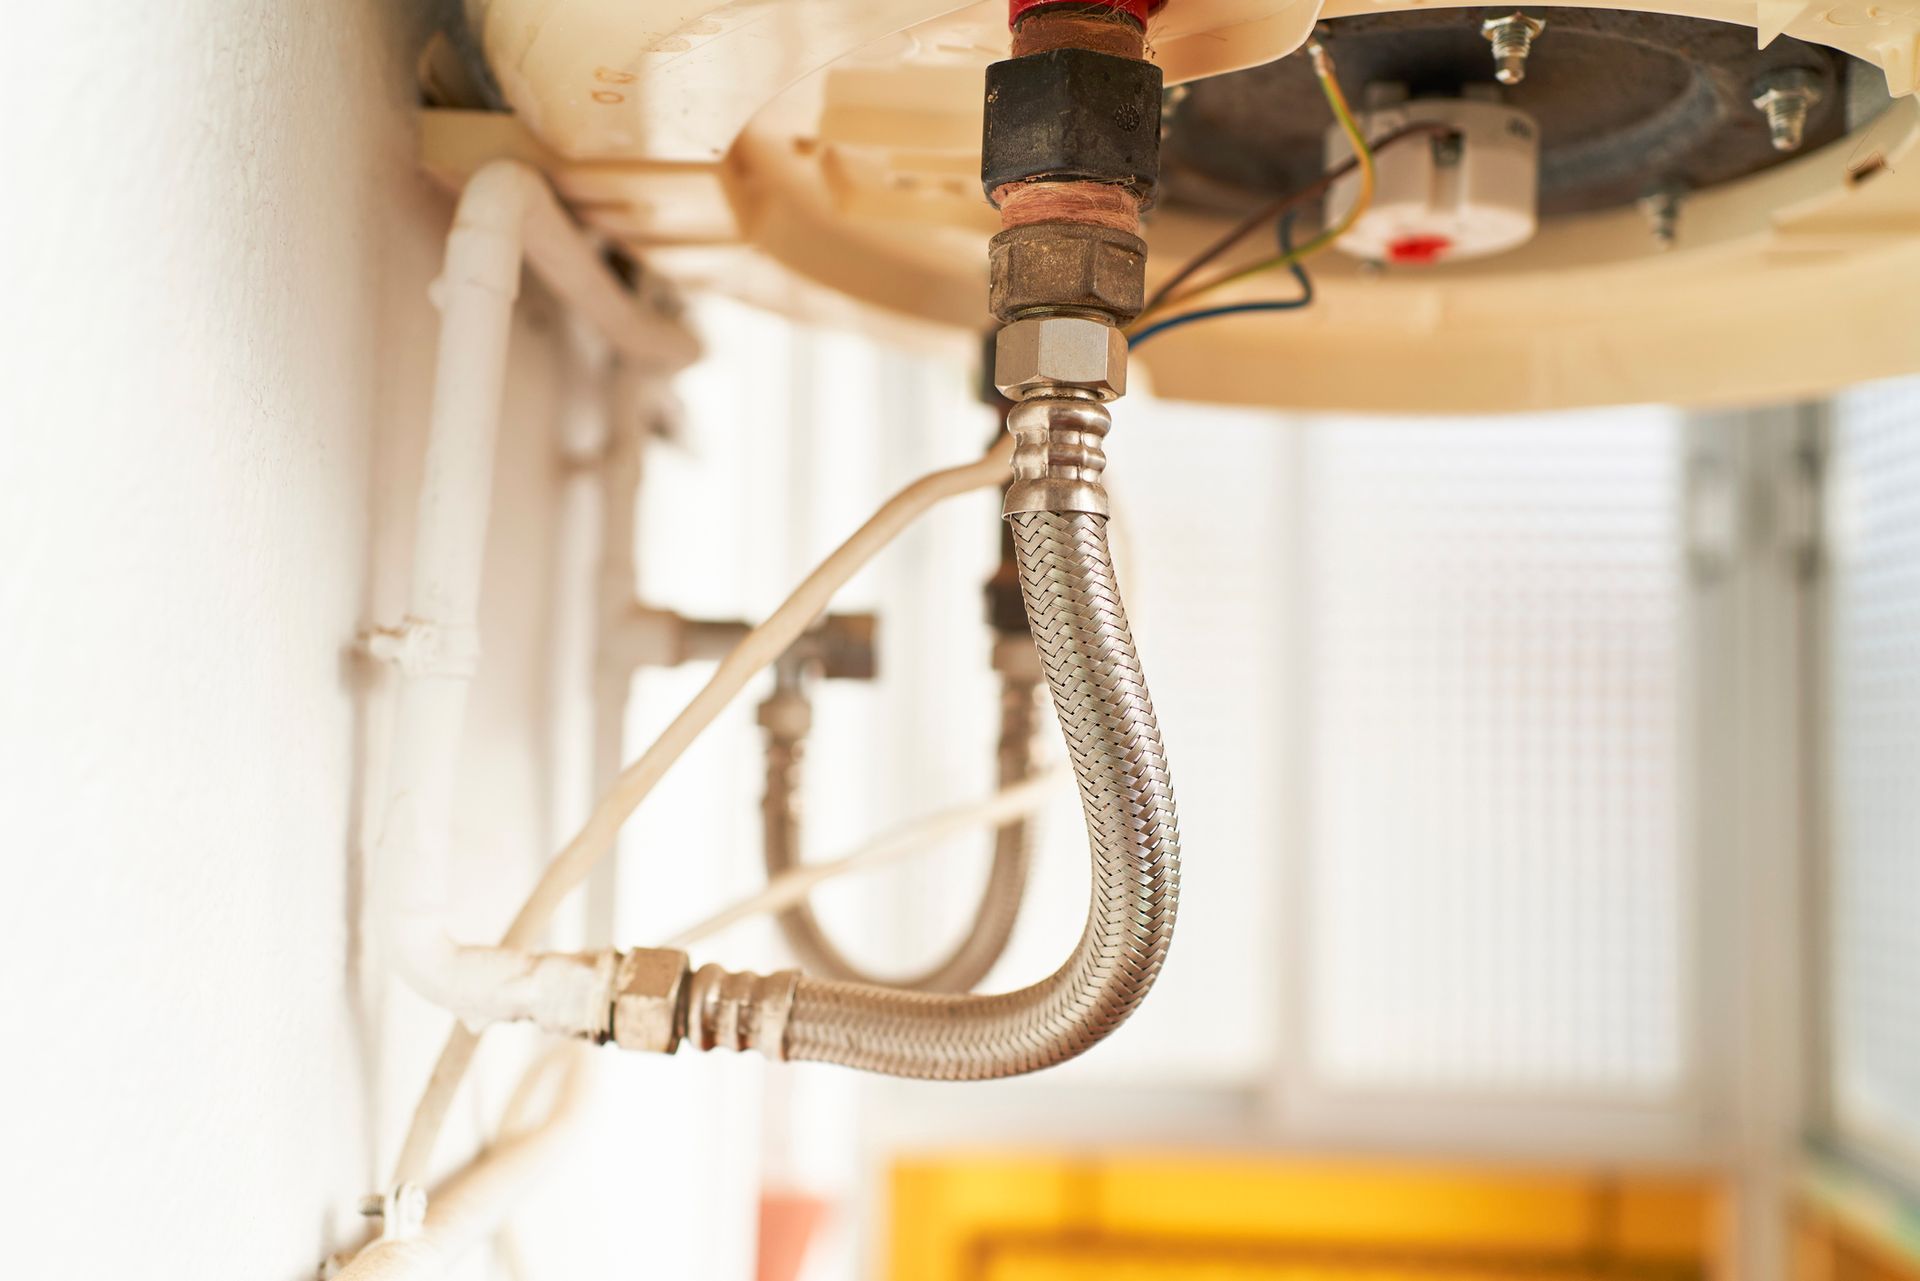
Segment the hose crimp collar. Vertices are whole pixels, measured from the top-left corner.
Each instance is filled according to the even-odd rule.
[[[1080,512],[1104,516],[1109,514],[1108,496],[1100,479],[1106,464],[1103,441],[1111,426],[1111,417],[1105,405],[1082,390],[1062,388],[1036,391],[1010,409],[1006,425],[1016,441],[1012,462],[1013,479],[1005,494],[1003,516],[1034,512]]]
[[[797,971],[782,971],[769,975],[730,971],[710,963],[694,973],[689,990],[685,1034],[703,1052],[722,1048],[737,1051],[756,1050],[771,1060],[786,1059],[786,1034],[799,978]]]

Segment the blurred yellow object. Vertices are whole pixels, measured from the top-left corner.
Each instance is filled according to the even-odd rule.
[[[1115,1154],[1091,1158],[975,1155],[916,1158],[896,1163],[892,1177],[890,1276],[897,1281],[1390,1281],[1511,1281],[1515,1279],[1697,1281],[1725,1275],[1718,1255],[1720,1186],[1708,1176],[1273,1159],[1234,1156]]]

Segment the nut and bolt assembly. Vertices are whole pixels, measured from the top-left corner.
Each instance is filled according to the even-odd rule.
[[[1546,27],[1544,20],[1517,11],[1512,14],[1485,20],[1481,29],[1482,35],[1491,44],[1497,79],[1501,84],[1510,86],[1520,84],[1525,78],[1527,61],[1534,41]]]
[[[1805,68],[1788,68],[1763,74],[1754,82],[1752,102],[1755,108],[1763,113],[1768,125],[1772,146],[1777,152],[1793,152],[1801,147],[1811,110],[1823,100],[1824,92],[1819,75]]]

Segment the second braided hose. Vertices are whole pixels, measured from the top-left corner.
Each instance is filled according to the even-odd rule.
[[[1028,877],[1035,823],[1019,817],[996,828],[989,873],[971,923],[964,937],[945,958],[918,974],[892,979],[867,974],[832,942],[810,903],[803,901],[779,912],[775,922],[803,972],[843,982],[880,985],[927,992],[968,992],[980,982],[1004,953],[1017,919]],[[766,784],[763,795],[763,859],[770,880],[800,865],[801,832],[800,799],[805,733],[769,731],[766,747]],[[1002,677],[997,787],[1004,789],[1026,780],[1033,772],[1033,742],[1039,693],[1037,680],[1025,673]]]

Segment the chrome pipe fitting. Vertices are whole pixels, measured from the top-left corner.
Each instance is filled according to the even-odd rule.
[[[786,1059],[788,1028],[800,975],[794,971],[782,971],[769,975],[730,971],[711,963],[695,972],[689,986],[685,1035],[700,1050],[723,1048],[737,1051],[756,1050],[772,1060]]]
[[[1105,467],[1104,439],[1111,427],[1111,415],[1101,402],[1066,389],[1054,389],[1018,402],[1009,412],[1006,426],[1016,441],[1012,464],[1012,480],[1004,496],[1003,516],[1029,512],[1080,512],[1104,516],[1109,513],[1108,497],[1101,480]]]
[[[994,381],[998,390],[1011,401],[1057,394],[1084,394],[1103,401],[1117,399],[1126,393],[1127,337],[1107,318],[1087,314],[1050,313],[1024,316],[1004,326],[996,335]]]

